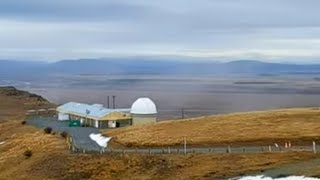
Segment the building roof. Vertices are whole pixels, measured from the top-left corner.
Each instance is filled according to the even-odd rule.
[[[151,114],[157,114],[157,109],[155,104],[151,99],[147,98],[139,98],[133,103],[131,107],[131,111],[129,111],[133,114],[140,114],[144,115]]]
[[[95,119],[99,119],[113,112],[130,112],[130,109],[108,109],[101,106],[85,104],[84,103],[70,102],[57,107],[57,111],[62,113],[71,114],[72,114],[84,117],[86,116],[89,118]]]

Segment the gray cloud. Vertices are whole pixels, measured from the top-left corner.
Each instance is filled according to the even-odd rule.
[[[133,0],[34,0],[1,0],[0,6],[0,58],[32,58],[54,60],[67,58],[90,57],[97,57],[115,55],[127,56],[134,55],[163,55],[205,57],[222,60],[252,58],[273,61],[288,61],[297,59],[314,62],[320,55],[316,50],[320,47],[320,14],[317,9],[320,5],[320,1],[316,0],[303,1],[299,0],[170,0],[155,1]]]

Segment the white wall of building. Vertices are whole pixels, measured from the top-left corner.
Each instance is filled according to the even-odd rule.
[[[62,113],[58,113],[58,120],[63,121],[69,120],[69,115],[67,114]]]
[[[116,121],[108,121],[108,127],[111,128],[116,128]]]
[[[84,124],[84,118],[80,118],[80,123],[83,124]]]
[[[95,127],[98,128],[99,128],[99,121],[97,120],[95,120]]]

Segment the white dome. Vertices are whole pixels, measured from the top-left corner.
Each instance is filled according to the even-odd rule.
[[[151,99],[147,98],[139,98],[133,103],[131,107],[131,112],[129,113],[136,114],[157,114],[157,109],[155,104]]]

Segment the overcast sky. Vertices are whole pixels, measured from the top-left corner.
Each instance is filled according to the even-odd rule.
[[[51,61],[63,59],[90,58],[117,56],[182,56],[208,58],[214,60],[226,61],[240,59],[253,59],[276,62],[297,62],[320,63],[320,0],[158,0],[24,0],[0,0],[0,59],[44,60]]]

